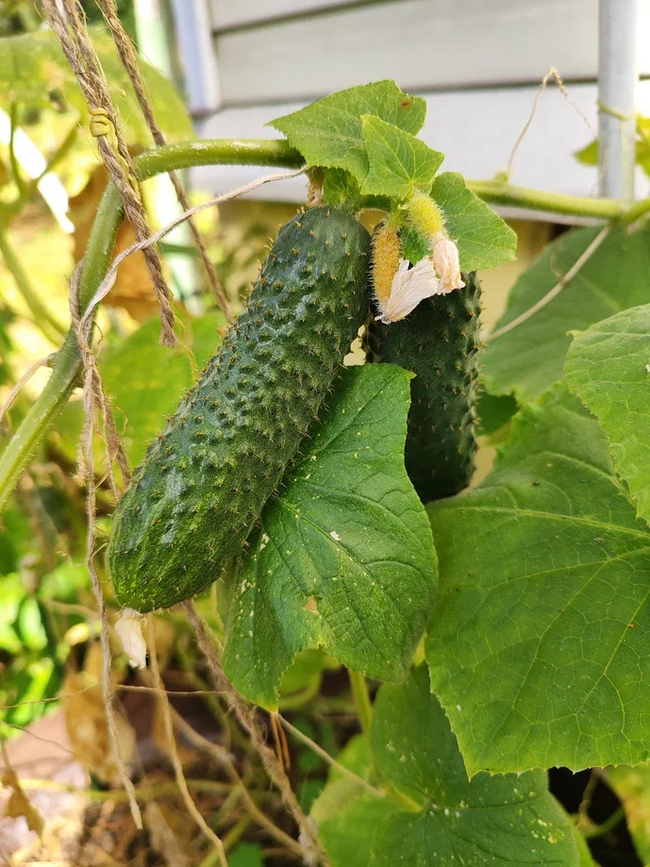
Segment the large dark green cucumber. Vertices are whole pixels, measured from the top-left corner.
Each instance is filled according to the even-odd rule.
[[[411,384],[412,402],[409,414],[405,459],[407,471],[421,499],[426,502],[454,495],[467,486],[473,473],[476,447],[475,428],[475,410],[478,364],[480,305],[481,290],[476,274],[463,275],[467,287],[442,295],[437,295],[423,301],[403,320],[386,325],[374,321],[370,327],[369,348],[375,360],[397,364],[417,374]]]
[[[207,364],[197,385],[187,395],[159,438],[153,443],[116,510],[108,552],[110,571],[119,603],[143,611],[170,606],[205,588],[218,578],[229,559],[236,554],[297,451],[367,313],[367,276],[370,236],[364,227],[353,218],[335,209],[317,208],[295,217],[281,229],[245,307],[216,356]]]

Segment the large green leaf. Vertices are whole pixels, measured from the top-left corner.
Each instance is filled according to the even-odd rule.
[[[381,686],[375,703],[371,733],[372,752],[385,780],[392,784],[395,797],[373,798],[352,781],[340,777],[330,782],[311,813],[333,867],[393,867],[400,864],[415,867],[461,864],[471,867],[491,865],[573,865],[581,865],[579,850],[570,820],[547,790],[545,774],[541,771],[504,775],[479,774],[469,781],[457,744],[441,705],[431,693],[426,666],[419,667],[404,684]],[[354,768],[355,772],[368,777],[369,765]]]
[[[489,393],[484,388],[480,388],[477,399],[476,410],[479,421],[478,433],[482,435],[491,435],[507,424],[517,410],[517,404],[514,398],[509,395],[496,396]]]
[[[558,387],[514,416],[510,441],[501,448],[495,469],[477,489],[428,507],[440,563],[440,584],[426,646],[433,686],[447,712],[469,772],[506,772],[561,765],[576,769],[610,763],[637,762],[650,758],[650,732],[646,722],[650,707],[650,659],[646,642],[650,623],[650,531],[636,516],[633,500],[614,473],[607,443],[599,426],[577,400]]]
[[[582,330],[614,313],[650,301],[650,228],[630,234],[622,228],[612,231],[574,277],[554,299],[525,322],[488,345],[483,357],[485,382],[488,390],[494,395],[514,393],[521,403],[533,399],[562,377],[564,360],[571,341],[570,330]],[[545,250],[514,284],[505,314],[497,324],[497,329],[525,312],[548,293],[574,264],[600,231],[600,227],[590,227],[567,233],[547,246]]]
[[[362,115],[362,134],[366,146],[369,163],[369,170],[362,186],[362,193],[390,196],[400,199],[406,199],[419,189],[428,190],[438,169],[444,160],[444,155],[432,149],[422,141],[391,123],[387,123],[378,117]]]
[[[458,863],[473,867],[482,867],[486,864],[521,865],[579,865],[579,856],[571,822],[547,790],[546,775],[541,771],[503,775],[479,774],[469,781],[456,741],[442,707],[431,693],[426,666],[420,666],[406,683],[396,686],[386,685],[380,689],[375,705],[371,736],[373,751],[381,769],[388,779],[400,786],[414,788],[425,802],[419,812],[397,811],[377,829],[371,865],[386,867],[401,863],[416,867]]]
[[[312,807],[310,817],[316,824],[319,837],[325,848],[332,867],[369,867],[375,830],[395,809],[395,804],[388,798],[375,797],[366,793],[354,779],[344,775],[334,766],[330,772],[328,783]],[[367,737],[359,735],[351,739],[337,758],[338,764],[352,771],[358,776],[376,783],[373,774],[374,763],[369,741]]]
[[[320,647],[354,670],[382,679],[395,680],[404,677],[429,614],[436,577],[436,561],[425,512],[405,472],[403,456],[409,400],[409,373],[391,364],[351,368],[341,376],[325,422],[311,434],[312,438],[299,463],[279,493],[267,503],[231,591],[232,596],[223,661],[225,671],[235,687],[249,699],[270,709],[277,707],[277,688],[283,672],[301,649]]]
[[[269,123],[285,135],[291,144],[301,152],[308,165],[341,168],[351,172],[361,185],[368,171],[368,160],[362,130],[361,115],[373,115],[414,135],[420,131],[426,115],[426,102],[423,98],[410,96],[401,91],[393,81],[385,80],[366,85],[355,87],[333,94],[298,111],[274,120]]]
[[[53,32],[49,30],[38,31],[0,39],[0,105],[5,107],[14,102],[27,107],[52,107],[60,105],[61,99],[76,109],[84,123],[88,120],[87,107],[81,91]],[[152,142],[151,135],[141,113],[135,94],[110,38],[101,28],[93,27],[91,31],[94,46],[111,87],[111,97],[118,111],[120,123],[128,143],[148,145]],[[172,140],[191,138],[193,133],[191,120],[180,96],[171,82],[156,69],[141,60],[141,67],[147,89],[159,126],[167,137]]]
[[[650,304],[621,312],[593,326],[575,338],[567,356],[565,370],[569,387],[597,417],[608,438],[617,472],[628,483],[631,492],[638,504],[638,513],[650,524]]]
[[[471,271],[491,268],[515,258],[517,240],[516,235],[496,213],[467,188],[462,176],[454,172],[444,172],[436,178],[431,189],[431,195],[442,209],[445,215],[445,223],[450,235],[456,240],[459,252],[461,271]]]

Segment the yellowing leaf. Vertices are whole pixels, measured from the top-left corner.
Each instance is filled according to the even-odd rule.
[[[12,818],[24,817],[30,830],[34,831],[40,836],[42,833],[45,825],[45,821],[40,813],[32,804],[22,788],[19,779],[14,771],[10,769],[5,771],[2,777],[2,786],[7,787],[11,787],[13,790],[5,809],[5,816]]]

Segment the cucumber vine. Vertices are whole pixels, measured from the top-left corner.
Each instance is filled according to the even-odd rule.
[[[139,180],[190,166],[231,164],[306,168],[314,203],[281,228],[239,317],[151,446],[114,513],[107,559],[117,605],[143,613],[172,606],[212,586],[223,627],[222,670],[242,697],[273,714],[282,709],[282,683],[296,661],[315,651],[349,667],[361,731],[348,745],[310,815],[332,867],[469,864],[593,864],[583,836],[547,788],[546,770],[649,762],[650,527],[650,230],[645,223],[650,199],[631,204],[515,188],[505,178],[476,182],[444,169],[444,156],[417,137],[425,120],[426,102],[385,80],[337,93],[271,123],[283,140],[184,142],[146,151],[135,159]],[[580,228],[556,239],[516,282],[492,344],[482,344],[480,273],[516,258],[516,235],[487,203],[601,219],[611,227],[596,245],[599,227]],[[0,457],[0,509],[5,506],[23,471],[77,384],[82,362],[72,331],[59,350],[50,379]],[[122,212],[116,188],[109,184],[99,208],[80,275],[79,302],[83,313],[107,273]],[[480,484],[471,487],[479,423],[499,441],[496,463]],[[346,369],[342,360],[362,333],[367,363]],[[365,677],[381,682],[372,704]],[[129,628],[138,629],[139,616],[128,610]]]

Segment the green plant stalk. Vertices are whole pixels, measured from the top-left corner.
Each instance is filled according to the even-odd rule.
[[[18,123],[18,107],[16,103],[12,101],[10,109],[10,131],[9,152],[10,162],[13,178],[18,190],[19,198],[24,196],[26,187],[15,152],[15,134]]]
[[[369,694],[366,680],[363,674],[349,670],[348,672],[353,695],[361,727],[364,734],[368,735],[372,719],[372,705]]]
[[[500,180],[466,180],[468,188],[483,200],[489,203],[526,209],[543,211],[558,214],[608,220],[625,219],[627,208],[622,202],[613,199],[573,196],[519,187]]]
[[[646,198],[636,202],[627,209],[622,217],[622,221],[624,224],[629,225],[635,222],[650,212],[650,198]]]
[[[0,459],[0,515],[4,510],[12,492],[40,442],[65,404],[76,382],[81,369],[80,357],[74,332],[70,330],[60,350],[50,379],[8,444]],[[142,153],[134,162],[138,178],[143,181],[163,172],[203,165],[251,165],[296,168],[302,165],[302,156],[284,141],[244,140],[208,140],[173,144]],[[107,272],[116,236],[122,217],[121,201],[116,187],[111,183],[107,188],[100,203],[89,240],[79,284],[79,306],[81,312],[85,309]]]
[[[611,816],[602,823],[590,829],[588,829],[583,832],[586,839],[592,839],[598,837],[605,836],[617,827],[625,818],[625,809],[621,804]]]
[[[20,260],[9,240],[4,230],[0,227],[0,252],[8,270],[9,270],[20,293],[32,314],[35,323],[47,339],[56,344],[66,333],[65,327],[45,306],[34,289]]]

